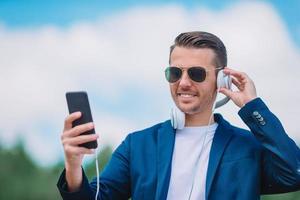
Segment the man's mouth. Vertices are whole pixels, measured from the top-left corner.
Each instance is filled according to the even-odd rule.
[[[178,93],[176,94],[180,97],[187,98],[191,98],[197,96],[196,94],[190,93]]]

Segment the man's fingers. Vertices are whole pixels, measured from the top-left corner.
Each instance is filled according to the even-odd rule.
[[[93,129],[94,127],[94,126],[93,122],[89,122],[91,123],[88,123],[76,126],[75,127],[68,130],[63,133],[64,136],[69,137],[74,137],[79,135],[85,132]]]
[[[232,77],[232,82],[239,90],[243,90],[244,88],[243,84],[239,82],[236,78]]]
[[[243,82],[245,78],[246,79],[248,78],[247,74],[246,74],[243,72],[237,71],[226,67],[225,69],[224,67],[224,73],[228,75],[230,75],[236,78],[238,78],[236,79],[240,81],[238,82]]]
[[[225,96],[229,96],[227,97],[232,98],[234,92],[228,89],[224,88],[220,88],[219,92],[225,95]]]
[[[76,112],[72,113],[65,118],[64,125],[64,131],[65,131],[72,128],[72,122],[81,117],[81,112]]]
[[[88,135],[83,135],[71,138],[67,138],[61,142],[63,142],[63,146],[64,145],[79,146],[77,145],[97,140],[98,136],[97,134],[90,134]]]
[[[93,149],[89,149],[84,147],[72,146],[69,146],[65,147],[66,154],[67,153],[71,155],[89,154],[92,154],[96,151]]]

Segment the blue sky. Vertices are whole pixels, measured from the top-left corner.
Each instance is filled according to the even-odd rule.
[[[116,0],[112,1],[108,0],[53,0],[47,1],[29,0],[25,1],[19,0],[2,0],[0,3],[0,20],[7,26],[14,28],[38,27],[47,24],[57,25],[63,27],[70,25],[77,21],[90,21],[97,20],[108,15],[112,15],[118,12],[131,7],[142,6],[160,6],[172,4],[178,4],[190,9],[199,6],[203,6],[213,10],[221,10],[241,2],[245,2],[247,1],[231,0],[224,1],[216,0],[166,0]],[[291,36],[300,48],[300,0],[290,0],[286,1],[278,0],[266,0],[260,2],[268,2],[275,8],[284,21]]]
[[[1,0],[0,5],[0,90],[5,94],[0,97],[0,142],[8,146],[23,138],[30,153],[42,165],[52,164],[63,157],[62,148],[59,140],[64,120],[67,114],[65,92],[72,90],[87,90],[89,95],[96,131],[100,132],[101,146],[108,144],[115,146],[130,132],[150,126],[158,122],[168,119],[172,105],[168,85],[164,79],[163,70],[168,64],[168,50],[175,36],[180,32],[192,30],[205,30],[214,33],[223,39],[228,50],[229,64],[236,69],[247,72],[255,81],[258,93],[281,119],[292,138],[300,140],[298,127],[294,120],[300,115],[300,110],[294,107],[300,100],[300,88],[293,85],[300,85],[300,48],[299,1],[219,1],[215,0],[197,1],[99,1],[92,0],[68,1],[59,0],[45,1],[31,1]],[[230,102],[218,111],[234,124],[246,128],[237,115],[238,108]],[[279,76],[281,81],[277,81]]]

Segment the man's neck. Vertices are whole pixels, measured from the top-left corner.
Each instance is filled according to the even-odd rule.
[[[206,126],[215,123],[213,115],[211,121],[209,124],[210,117],[212,114],[212,112],[210,111],[207,112],[203,113],[199,113],[192,115],[194,114],[185,114],[185,125],[186,127],[197,126]]]

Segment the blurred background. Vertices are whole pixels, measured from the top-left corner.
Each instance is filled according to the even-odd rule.
[[[168,64],[169,47],[177,35],[182,32],[197,30],[212,32],[223,40],[228,50],[229,67],[246,72],[255,82],[258,94],[281,120],[290,137],[300,144],[300,137],[298,125],[300,110],[297,105],[300,100],[300,1],[296,0],[285,1],[275,0],[258,1],[178,0],[173,1],[165,0],[117,0],[113,1],[93,0],[60,0],[42,1],[0,0],[0,7],[0,153],[0,198],[13,200],[60,199],[55,184],[63,168],[63,152],[60,140],[64,119],[68,113],[65,97],[66,91],[83,90],[88,92],[96,129],[100,136],[100,166],[103,167],[116,147],[130,132],[142,129],[169,118],[172,102],[163,72]],[[246,128],[237,114],[238,108],[230,101],[227,105],[216,111],[222,113],[232,124]],[[300,199],[300,192],[287,194],[264,196],[265,200],[287,199],[292,200]],[[90,178],[95,175],[94,158],[88,155],[83,162]]]

